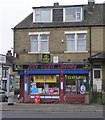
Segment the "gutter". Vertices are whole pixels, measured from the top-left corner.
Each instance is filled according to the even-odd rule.
[[[83,27],[105,27],[105,23],[104,25],[87,25],[73,26],[47,26],[33,27],[26,27],[22,28],[24,27],[18,28],[11,28],[12,30],[16,30],[29,29],[36,29],[49,28],[70,28]]]

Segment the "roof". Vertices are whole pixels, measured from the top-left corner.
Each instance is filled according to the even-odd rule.
[[[31,8],[35,9],[41,9],[44,8],[42,9],[47,8],[59,8],[72,7],[76,7],[85,6],[83,5],[59,5],[61,6],[57,5],[59,6],[46,6],[34,7]],[[59,4],[59,3],[58,2],[58,4]]]
[[[93,13],[91,14],[88,13],[88,5],[78,5],[84,8],[84,20],[80,22],[59,22],[43,23],[33,23],[33,13],[32,13],[24,19],[24,20],[14,27],[14,29],[26,29],[41,28],[58,28],[65,27],[63,28],[70,27],[78,27],[93,26],[101,26],[105,25],[105,19],[104,21],[105,15],[103,14],[105,9],[105,4],[95,4],[93,9]],[[54,8],[52,5],[52,7],[50,6],[48,7],[33,7],[34,9],[37,8]],[[70,7],[72,6],[59,6],[61,7],[57,7],[57,8]],[[75,7],[77,6],[73,6],[71,7]]]

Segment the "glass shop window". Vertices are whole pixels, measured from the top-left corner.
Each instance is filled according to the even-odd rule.
[[[85,75],[65,75],[66,83],[66,89],[65,93],[68,94],[85,94],[85,93],[87,90],[88,85],[87,78]]]
[[[32,75],[34,76],[30,76],[31,83],[30,84],[30,94],[59,94],[59,75]]]

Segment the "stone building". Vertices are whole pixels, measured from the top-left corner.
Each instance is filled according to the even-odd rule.
[[[14,34],[14,54],[16,57],[14,60],[14,65],[13,69],[20,74],[20,83],[21,97],[23,97],[24,102],[34,102],[34,94],[39,94],[42,101],[47,100],[51,100],[63,102],[84,102],[85,98],[85,92],[90,91],[96,88],[98,93],[105,89],[105,33],[104,35],[105,29],[105,18],[104,14],[105,8],[105,4],[95,4],[94,0],[92,1],[88,0],[88,5],[58,5],[60,4],[55,2],[53,6],[49,6],[33,7],[33,12],[22,21],[13,28]]]

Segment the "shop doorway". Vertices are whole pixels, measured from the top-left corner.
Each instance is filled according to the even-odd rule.
[[[100,69],[95,69],[97,68],[93,69],[93,90],[97,90],[97,92],[101,92],[102,86],[102,70]]]

